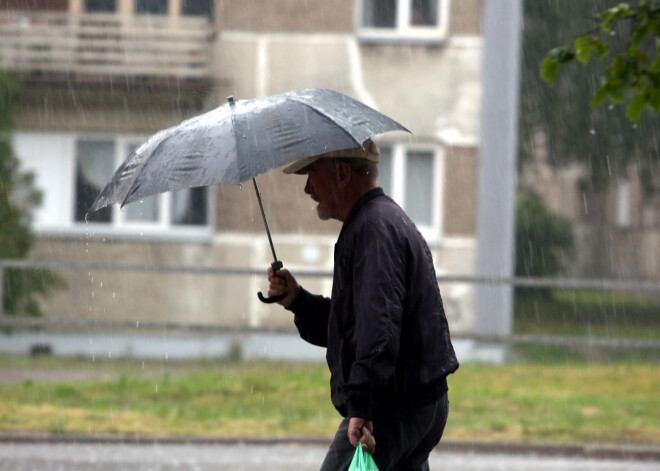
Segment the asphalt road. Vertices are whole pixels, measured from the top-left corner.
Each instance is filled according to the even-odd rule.
[[[254,471],[305,471],[318,469],[325,453],[326,447],[317,445],[273,444],[178,444],[159,443],[143,444],[119,443],[22,443],[2,442],[0,446],[0,471],[160,471],[205,471],[209,470]],[[549,456],[434,452],[430,457],[431,470],[474,471],[622,471],[660,471],[660,462]]]

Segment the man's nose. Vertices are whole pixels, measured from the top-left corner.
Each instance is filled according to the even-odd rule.
[[[309,176],[308,175],[304,189],[304,192],[307,194],[311,194],[311,185]]]

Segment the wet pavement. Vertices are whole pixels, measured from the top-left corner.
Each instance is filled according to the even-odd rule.
[[[309,471],[318,469],[326,451],[326,445],[285,443],[266,444],[260,443],[215,443],[211,444],[187,443],[101,443],[15,442],[8,441],[0,443],[0,471],[121,471],[208,471],[212,470],[251,471]],[[660,461],[623,459],[599,459],[590,457],[546,456],[531,454],[509,454],[435,451],[430,458],[431,470],[476,471],[646,471],[660,471]]]

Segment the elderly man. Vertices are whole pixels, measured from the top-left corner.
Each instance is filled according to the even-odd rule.
[[[375,144],[367,139],[362,149],[333,152],[298,162],[284,169],[285,173],[307,174],[307,180],[304,191],[317,203],[317,215],[324,220],[331,218],[344,222],[335,247],[333,284],[331,298],[311,294],[301,287],[288,270],[269,271],[269,296],[285,295],[278,303],[294,313],[294,321],[302,338],[308,342],[326,348],[326,356],[331,375],[331,400],[343,419],[322,466],[321,471],[347,470],[358,443],[372,453],[379,470],[427,470],[429,452],[439,443],[447,420],[448,406],[446,376],[458,368],[437,282],[431,254],[427,244],[405,212],[377,186],[379,152]]]

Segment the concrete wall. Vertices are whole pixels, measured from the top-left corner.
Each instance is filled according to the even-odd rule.
[[[477,171],[478,157],[476,148],[448,147],[445,154],[445,171],[446,177],[444,201],[444,229],[446,236],[462,236],[471,237],[475,234],[476,226]]]
[[[143,266],[188,266],[194,268],[252,268],[264,275],[230,275],[107,270],[99,269],[55,269],[65,282],[65,287],[54,292],[41,302],[48,318],[69,321],[117,321],[141,323],[172,323],[293,329],[291,315],[276,305],[264,305],[258,299],[255,293],[267,290],[266,270],[272,260],[265,234],[228,233],[218,235],[212,244],[190,244],[154,242],[144,243],[96,240],[88,238],[75,241],[70,240],[40,239],[31,254],[31,259],[96,264]],[[332,273],[335,234],[325,236],[302,235],[276,236],[275,241],[279,257],[294,274],[298,273],[298,282],[312,292],[330,296],[331,278],[306,277],[299,274],[304,271]],[[463,332],[472,328],[472,285],[444,282],[439,285],[453,332]],[[474,264],[474,239],[453,239],[441,247],[434,247],[432,251],[439,275],[457,276],[466,273],[466,267]]]
[[[353,22],[353,2],[342,0],[325,0],[321,2],[311,2],[307,0],[270,0],[266,2],[259,0],[224,0],[217,3],[217,24],[220,30],[247,31],[254,33],[325,33],[348,32],[352,30]]]
[[[354,6],[357,1],[335,0],[326,0],[322,2],[311,2],[307,0],[270,0],[266,2],[259,0],[225,0],[217,2],[217,25],[220,30],[249,31],[255,33],[348,33],[354,31]],[[451,35],[481,35],[481,26],[482,0],[450,0]]]
[[[279,307],[262,304],[256,296],[258,291],[266,291],[268,286],[265,274],[271,260],[265,235],[241,234],[221,234],[213,244],[148,243],[78,240],[39,240],[30,257],[37,259],[146,266],[174,266],[240,268],[260,267],[264,276],[196,274],[173,274],[154,272],[89,269],[55,270],[65,281],[66,287],[53,293],[42,303],[48,318],[65,320],[151,322],[237,326],[293,328],[290,316]],[[278,239],[279,255],[292,270],[308,268],[332,270],[332,243],[328,240],[290,236]],[[330,289],[329,280],[301,277],[300,282],[311,290],[329,295]]]
[[[204,110],[206,105],[199,91],[174,86],[170,89],[137,83],[131,84],[117,84],[110,89],[104,84],[78,84],[74,86],[58,83],[25,83],[15,105],[15,127],[21,129],[94,131],[151,133],[173,125]]]

